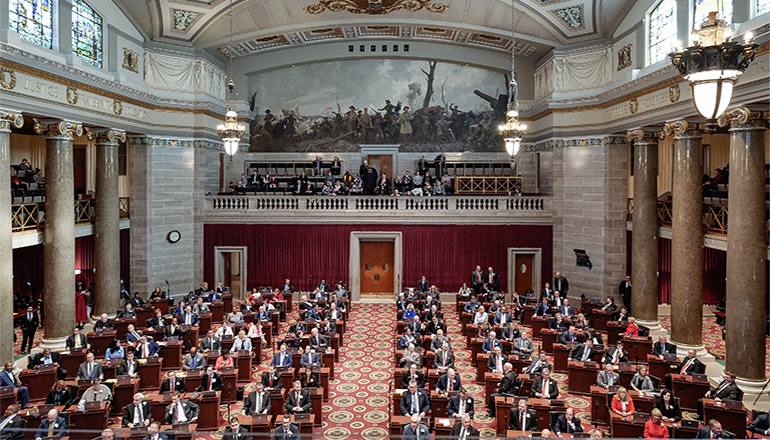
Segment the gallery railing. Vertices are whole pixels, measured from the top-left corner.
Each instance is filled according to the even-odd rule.
[[[455,177],[455,193],[459,195],[464,194],[480,194],[503,195],[513,194],[517,189],[520,191],[522,187],[522,177],[505,177],[483,176],[471,176],[467,177],[461,176]]]
[[[15,233],[33,231],[44,228],[45,223],[45,203],[34,203],[12,204],[12,232]],[[79,200],[74,202],[74,221],[76,225],[83,225],[92,224],[95,219],[95,199],[88,200]],[[129,197],[120,198],[120,219],[129,219]]]

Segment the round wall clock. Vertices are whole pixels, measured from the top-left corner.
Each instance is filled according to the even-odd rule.
[[[177,243],[181,238],[181,233],[177,230],[173,230],[169,232],[167,236],[167,240],[171,243]]]

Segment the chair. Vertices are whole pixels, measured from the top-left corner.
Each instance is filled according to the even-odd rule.
[[[459,176],[465,176],[465,170],[463,166],[461,166],[456,169],[456,175]]]
[[[286,168],[282,166],[275,168],[275,176],[280,177],[286,176]]]
[[[28,204],[33,203],[33,193],[29,190],[25,190],[27,191],[23,191],[23,203]]]
[[[19,204],[23,203],[24,193],[25,192],[21,189],[15,189],[17,190],[13,190],[13,199],[12,203],[15,204]]]
[[[502,166],[495,166],[493,170],[493,172],[494,176],[499,177],[503,175],[503,170]]]
[[[484,176],[491,176],[492,174],[492,169],[491,167],[487,165],[483,165],[482,171]]]
[[[550,411],[550,422],[549,427],[553,432],[557,421],[560,416],[566,414],[566,411]]]
[[[509,167],[507,167],[503,169],[503,176],[508,177],[512,176],[512,169]]]
[[[474,167],[474,176],[482,176],[484,171],[482,167],[480,166],[478,167]]]
[[[654,389],[658,391],[660,390],[661,379],[655,376],[651,375],[648,374],[653,384]]]

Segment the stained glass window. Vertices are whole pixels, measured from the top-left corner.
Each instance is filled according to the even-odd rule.
[[[770,12],[770,0],[756,0],[756,16],[761,15]]]
[[[652,10],[649,14],[649,64],[653,64],[665,58],[672,50],[676,44],[677,38],[677,0],[661,0]]]
[[[10,30],[14,31],[20,35],[23,39],[50,49],[52,48],[53,35],[52,28],[52,9],[51,0],[9,0],[9,14]]]
[[[704,21],[708,18],[709,12],[713,11],[717,11],[719,17],[728,23],[732,23],[733,4],[732,0],[694,0],[695,5],[694,28],[699,29]]]
[[[88,63],[98,67],[102,67],[103,57],[103,50],[102,46],[103,42],[102,17],[95,12],[89,5],[82,0],[73,0],[72,5],[72,50]]]

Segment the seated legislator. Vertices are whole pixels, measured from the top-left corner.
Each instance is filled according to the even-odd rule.
[[[322,363],[321,357],[315,350],[312,346],[307,346],[305,352],[301,356],[300,361],[300,365],[304,367],[320,367]]]
[[[570,325],[567,332],[563,332],[559,338],[559,342],[566,345],[567,344],[574,343],[578,342],[578,337],[576,332],[576,328],[574,326]]]
[[[219,391],[223,388],[223,383],[222,376],[218,372],[214,371],[214,365],[208,365],[206,372],[202,377],[201,383],[197,389],[197,391],[201,392],[206,391]]]
[[[459,393],[451,398],[447,406],[447,415],[451,418],[461,418],[466,415],[473,417],[475,412],[474,407],[474,399],[468,395],[466,388],[460,388]]]
[[[153,291],[149,296],[150,301],[158,299],[162,299],[166,298],[165,292],[162,291],[160,287],[156,287]]]
[[[566,317],[571,317],[575,316],[575,311],[574,307],[570,305],[569,300],[568,298],[565,298],[562,303],[559,307],[557,312]]]
[[[141,440],[168,440],[167,436],[163,434],[160,434],[161,423],[157,421],[153,421],[148,427],[148,434]]]
[[[90,351],[86,356],[86,361],[80,364],[78,370],[76,377],[79,380],[92,380],[96,378],[103,379],[103,374],[102,363],[94,361],[94,354]]]
[[[160,348],[156,342],[153,339],[143,335],[137,344],[135,351],[135,355],[140,359],[145,359],[149,357],[156,356],[160,353]]]
[[[172,370],[166,373],[166,378],[162,382],[160,388],[160,392],[161,394],[169,392],[178,392],[184,394],[186,391],[186,386],[185,381],[181,378],[176,376],[176,372]]]
[[[291,440],[300,438],[299,435],[299,428],[295,424],[291,423],[291,416],[288,414],[284,414],[282,417],[282,423],[275,429],[271,440]]]
[[[622,362],[626,363],[629,362],[628,357],[628,352],[624,349],[624,345],[622,340],[618,340],[615,346],[607,350],[605,353],[603,360],[604,363],[609,363],[613,365],[617,365]]]
[[[217,359],[214,367],[217,372],[221,372],[224,367],[234,367],[235,363],[234,359],[228,351],[223,351]]]
[[[265,384],[259,381],[256,386],[256,390],[249,393],[244,401],[243,411],[245,415],[256,415],[271,414],[271,404],[270,393],[265,390]]]
[[[215,330],[209,329],[206,336],[200,340],[200,350],[204,352],[211,351],[217,351],[221,349],[221,338],[215,336]]]
[[[77,393],[67,387],[65,380],[57,380],[48,393],[45,401],[46,405],[62,406],[66,407],[74,403],[77,399]]]
[[[695,439],[730,439],[735,438],[730,433],[723,431],[722,427],[720,422],[714,419],[708,420],[708,426],[701,427],[696,435]]]
[[[686,356],[679,365],[671,365],[670,368],[677,374],[684,375],[703,374],[705,371],[705,366],[696,356],[696,351],[692,349],[688,351],[687,358]],[[665,384],[667,389],[672,389],[672,382],[671,373],[667,373],[665,376]]]
[[[185,371],[193,369],[201,369],[205,367],[207,363],[206,356],[198,352],[197,348],[193,346],[194,347],[190,347],[190,352],[184,357],[182,366]]]
[[[557,399],[559,395],[558,386],[556,381],[550,377],[550,368],[544,368],[541,373],[539,378],[535,379],[531,387],[531,393],[533,398],[552,399]]]
[[[591,361],[592,357],[595,352],[593,348],[593,339],[586,339],[585,343],[575,346],[570,352],[568,357],[568,361],[575,361],[580,362]]]
[[[407,391],[403,393],[400,402],[400,406],[401,414],[406,416],[417,415],[421,418],[430,412],[430,402],[426,392],[423,390],[418,389],[417,382],[415,381],[411,381]]]
[[[496,312],[494,320],[494,325],[499,325],[504,327],[508,325],[508,324],[512,322],[512,317],[508,310],[506,305],[502,305],[499,311]]]
[[[445,343],[451,346],[450,338],[446,336],[444,331],[440,328],[438,328],[435,334],[432,338],[431,343],[430,350],[435,353],[439,351],[442,347],[444,343]]]
[[[403,426],[402,435],[403,440],[416,440],[429,438],[430,434],[429,427],[421,423],[421,417],[417,414],[413,414],[410,418],[410,423]]]
[[[487,364],[487,370],[495,373],[502,374],[504,365],[508,362],[508,357],[502,353],[502,347],[496,346],[492,354],[490,354]]]
[[[293,364],[292,358],[292,354],[287,351],[288,348],[286,344],[281,344],[280,351],[275,354],[270,364],[279,367],[291,367]]]
[[[552,427],[553,432],[559,437],[563,437],[563,433],[569,434],[576,433],[583,433],[584,431],[580,420],[574,414],[574,409],[568,406],[564,414],[559,416]]]
[[[109,345],[105,351],[105,360],[108,360],[118,358],[125,358],[126,354],[125,348],[121,345],[119,339],[114,339]]]
[[[122,363],[118,366],[116,374],[119,376],[129,376],[132,378],[138,377],[139,365],[138,361],[135,359],[133,351],[129,351]]]
[[[466,414],[460,418],[460,423],[455,423],[450,433],[450,439],[455,440],[479,440],[480,436],[478,429],[472,426],[471,421],[472,417]]]
[[[513,367],[511,363],[506,363],[503,367],[503,373],[502,378],[497,387],[488,399],[487,407],[489,408],[487,415],[490,417],[494,418],[496,413],[495,400],[493,399],[497,396],[501,396],[508,397],[517,395],[519,390],[518,377],[517,373],[513,371]]]
[[[170,324],[165,327],[164,335],[166,339],[173,337],[179,338],[183,338],[183,333],[176,317],[172,318],[172,319]]]
[[[441,347],[441,349],[435,352],[433,367],[437,369],[442,373],[450,369],[455,367],[455,360],[454,355],[450,349],[448,342],[444,342]]]
[[[632,379],[630,384],[631,388],[639,392],[641,391],[650,392],[655,392],[657,391],[645,365],[639,365],[635,374]]]
[[[567,323],[568,322],[564,320],[564,316],[557,312],[554,318],[550,320],[549,325],[549,329],[554,330],[560,330],[568,327]]]
[[[670,424],[678,423],[682,418],[682,413],[680,408],[673,396],[671,390],[665,389],[661,391],[661,392],[655,403],[655,407],[661,411],[663,421]]]
[[[70,350],[74,348],[90,349],[90,344],[87,343],[86,336],[81,334],[79,328],[75,327],[73,330],[73,334],[69,336],[66,340],[65,345],[66,349]]]
[[[603,388],[607,389],[612,386],[616,386],[620,385],[620,379],[619,374],[614,371],[614,366],[610,363],[604,364],[604,370],[599,371],[597,374],[597,378],[596,385]]]
[[[236,417],[231,417],[229,422],[229,426],[225,430],[223,434],[223,440],[241,440],[245,438],[249,438],[251,436],[246,428],[240,425],[240,420]]]
[[[533,410],[528,410],[527,399],[520,399],[516,407],[511,410],[511,414],[509,420],[509,429],[519,431],[539,431],[537,416]]]
[[[251,339],[248,338],[245,330],[241,329],[238,334],[237,338],[234,339],[233,344],[231,348],[230,353],[235,353],[241,350],[251,351],[253,348],[252,344]]]
[[[154,309],[154,317],[148,320],[147,325],[152,329],[165,329],[166,323],[163,313],[160,309]],[[136,339],[138,340],[138,336]]]
[[[415,364],[419,367],[422,367],[422,362],[420,353],[417,352],[413,343],[410,343],[404,353],[400,360],[399,365],[403,368],[408,368],[411,364]]]
[[[50,348],[46,348],[40,353],[29,356],[28,368],[33,369],[38,369],[42,365],[52,364],[58,367],[57,374],[57,379],[64,380],[68,372],[61,367],[62,359],[61,355],[56,352],[52,352]]]
[[[536,307],[534,314],[536,316],[544,316],[548,314],[550,310],[550,306],[548,297],[542,297],[541,300]]]
[[[768,413],[756,412],[754,420],[751,422],[747,428],[747,430],[753,433],[758,434],[765,436],[770,435],[770,416]]]
[[[276,365],[271,363],[268,367],[268,371],[261,374],[261,381],[265,386],[268,390],[279,389],[283,388],[281,376],[283,375],[279,372],[276,372]]]
[[[623,336],[621,337],[639,337],[639,327],[635,324],[635,320],[636,321],[634,317],[629,317],[628,320],[628,325],[625,330],[621,335]]]
[[[310,332],[309,343],[311,347],[315,349],[319,354],[326,350],[329,346],[329,342],[328,338],[324,336],[319,334],[318,328],[313,328]]]
[[[29,402],[29,391],[27,387],[22,385],[21,381],[19,379],[13,372],[13,364],[10,362],[5,362],[3,373],[0,373],[0,386],[5,387],[14,387],[17,391],[18,400],[22,408],[26,408]]]
[[[127,328],[127,332],[125,336],[125,340],[127,344],[131,346],[135,346],[142,338],[142,333],[136,330],[134,324],[128,324]]]
[[[521,337],[521,332],[517,327],[514,322],[508,322],[508,324],[503,328],[502,333],[502,341],[508,341],[512,342]]]
[[[528,374],[536,374],[542,372],[542,370],[546,368],[551,369],[551,364],[547,359],[547,355],[545,351],[540,351],[539,356],[532,361],[529,366],[528,366],[523,369],[523,373]]]
[[[405,327],[404,331],[404,335],[400,337],[398,343],[399,349],[407,349],[408,345],[416,343],[416,338],[412,335],[412,331],[409,327]]]
[[[20,408],[18,404],[11,404],[6,407],[4,415],[0,420],[0,439],[5,440],[21,440],[23,437],[23,431],[25,423],[24,419],[17,414]]]
[[[418,385],[418,388],[424,388],[427,382],[425,377],[416,364],[411,364],[408,370],[404,371],[401,379],[400,388],[403,389],[407,389],[411,381],[416,381]]]
[[[487,338],[483,340],[482,349],[482,353],[488,354],[492,352],[494,348],[498,346],[502,348],[502,342],[495,337],[497,336],[495,331],[490,331]]]
[[[657,408],[653,408],[650,414],[650,419],[645,424],[643,437],[647,439],[665,439],[670,437],[669,430],[662,420],[662,416],[661,411]]]
[[[309,414],[312,407],[311,399],[307,390],[302,389],[301,381],[295,380],[293,383],[293,388],[287,392],[287,395],[285,405],[286,414]]]
[[[129,319],[136,318],[136,313],[131,303],[127,303],[123,309],[117,314],[116,318],[121,319]]]
[[[524,355],[531,356],[534,350],[533,344],[532,344],[530,336],[522,334],[519,338],[515,339],[513,343],[513,354],[519,356]]]
[[[739,401],[742,399],[743,393],[735,382],[736,376],[732,371],[726,371],[724,379],[718,386],[712,388],[705,394],[704,398],[711,398],[718,402],[729,400],[730,401]],[[698,417],[701,421],[703,418],[703,404],[702,399],[698,399],[697,405],[698,413]]]
[[[132,428],[134,427],[149,426],[152,418],[151,405],[144,400],[144,395],[141,393],[136,393],[133,397],[133,402],[125,406],[123,411],[122,426]]]
[[[676,354],[676,345],[672,344],[668,342],[666,336],[660,335],[658,341],[653,344],[653,350],[652,354],[659,357],[659,358],[663,358],[664,354]]]
[[[610,407],[613,412],[625,418],[628,418],[634,414],[635,410],[633,401],[626,388],[621,386],[613,397],[611,403]]]
[[[320,378],[318,373],[314,373],[312,367],[306,366],[300,373],[300,381],[303,388],[321,388]]]
[[[114,321],[109,318],[107,313],[102,313],[99,320],[94,325],[94,332],[99,333],[106,330],[115,330],[115,325]]]
[[[194,326],[199,324],[199,318],[197,314],[192,311],[192,306],[188,305],[185,310],[181,317],[181,325],[187,325]]]
[[[67,424],[65,418],[61,417],[56,409],[50,409],[46,417],[41,421],[35,435],[36,440],[42,440],[42,438],[61,438],[65,436],[67,429]]]
[[[165,423],[171,425],[190,424],[196,422],[200,414],[200,407],[195,403],[185,399],[184,400],[179,392],[172,393],[172,403],[167,406],[165,412]]]
[[[438,380],[436,386],[436,390],[440,392],[459,391],[462,386],[461,378],[457,374],[455,370],[451,368],[447,370],[446,374],[441,375]]]
[[[108,387],[102,384],[100,378],[95,378],[93,381],[92,386],[85,391],[81,397],[79,404],[84,405],[88,402],[103,402],[112,400],[112,393]]]

